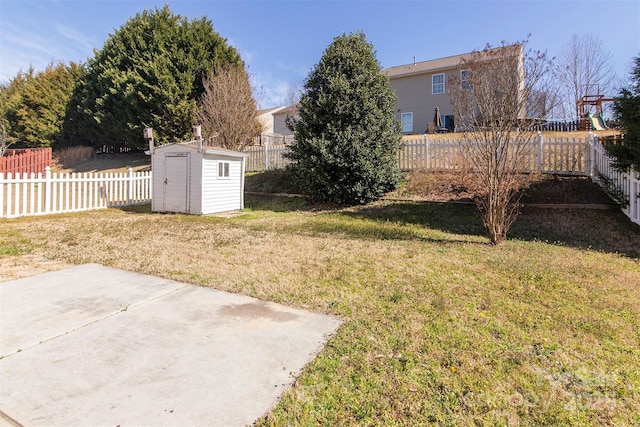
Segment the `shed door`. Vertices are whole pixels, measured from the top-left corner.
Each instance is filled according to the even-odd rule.
[[[188,186],[189,182],[188,175],[188,158],[187,153],[166,155],[165,168],[164,195],[165,207],[165,211],[169,212],[188,213]]]

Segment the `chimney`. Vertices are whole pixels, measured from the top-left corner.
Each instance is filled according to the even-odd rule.
[[[416,66],[416,57],[414,54],[413,59],[413,66]]]

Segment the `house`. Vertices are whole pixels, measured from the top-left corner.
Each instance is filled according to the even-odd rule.
[[[294,133],[286,126],[286,121],[287,117],[296,115],[300,105],[296,103],[287,107],[277,111],[273,116],[274,120],[274,133],[282,135],[291,135]]]
[[[278,145],[290,143],[293,139],[293,133],[286,125],[286,117],[297,112],[298,105],[296,104],[288,107],[282,106],[258,111],[258,119],[261,123],[263,129],[256,142],[257,145]]]
[[[455,118],[447,87],[453,77],[464,86],[469,77],[469,70],[465,70],[462,65],[471,53],[448,57],[386,68],[383,72],[390,78],[390,83],[397,97],[397,118],[404,134],[416,134],[430,132],[438,129],[436,121],[437,108],[441,118],[440,129],[452,131],[455,129]],[[520,67],[523,60],[523,47],[519,44],[491,49],[492,57],[506,58],[512,56],[518,60],[513,63]]]
[[[153,177],[152,190],[152,212],[169,212],[202,215],[244,209],[244,177],[247,154],[216,147],[203,147],[201,139],[184,143],[169,144],[158,147],[150,147]]]
[[[285,105],[276,107],[260,110],[257,113],[257,118],[260,123],[262,127],[261,133],[266,134],[274,134],[274,114],[281,110],[285,109]]]

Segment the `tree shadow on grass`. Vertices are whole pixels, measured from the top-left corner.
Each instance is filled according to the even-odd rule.
[[[363,220],[369,223],[346,223],[342,221],[316,221],[311,225],[312,231],[345,233],[354,237],[392,239],[410,239],[435,241],[479,243],[478,237],[486,238],[486,231],[483,225],[481,215],[474,205],[450,203],[401,201],[397,202],[383,201],[367,205],[326,211],[330,215]],[[551,209],[523,208],[520,215],[509,232],[508,239],[517,239],[527,241],[541,241],[583,249],[591,249],[611,253],[616,253],[633,258],[640,258],[640,227],[630,222],[624,214],[617,210],[571,209]],[[303,200],[278,200],[273,202],[278,211],[306,211],[323,210]],[[423,234],[402,225],[415,225],[456,236],[437,238],[425,238]],[[268,208],[268,202],[264,201],[261,208]]]
[[[583,249],[591,249],[611,253],[615,253],[636,259],[640,259],[640,227],[631,222],[622,212],[616,209],[608,210],[580,209],[546,209],[524,208],[517,220],[512,227],[509,237],[513,239],[545,241],[551,243]]]
[[[590,249],[623,255],[633,258],[640,258],[640,227],[634,224],[619,210],[569,209],[546,209],[524,208],[508,234],[508,239],[516,239],[528,241],[543,241],[583,249]],[[391,221],[409,224],[414,224],[462,236],[486,236],[486,231],[483,225],[481,216],[475,206],[447,203],[419,202],[397,202],[357,208],[351,213],[355,217],[366,218],[378,221]]]

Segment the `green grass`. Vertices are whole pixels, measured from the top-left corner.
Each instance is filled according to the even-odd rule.
[[[528,210],[518,219],[506,244],[491,247],[484,235],[481,220],[473,206],[418,202],[383,202],[340,210],[309,205],[303,199],[248,197],[246,215],[228,218],[152,214],[143,208],[102,211],[4,221],[1,245],[72,263],[94,262],[222,289],[342,317],[345,322],[318,357],[307,366],[271,413],[257,423],[263,426],[302,425],[639,425],[640,417],[640,231],[615,211]]]

